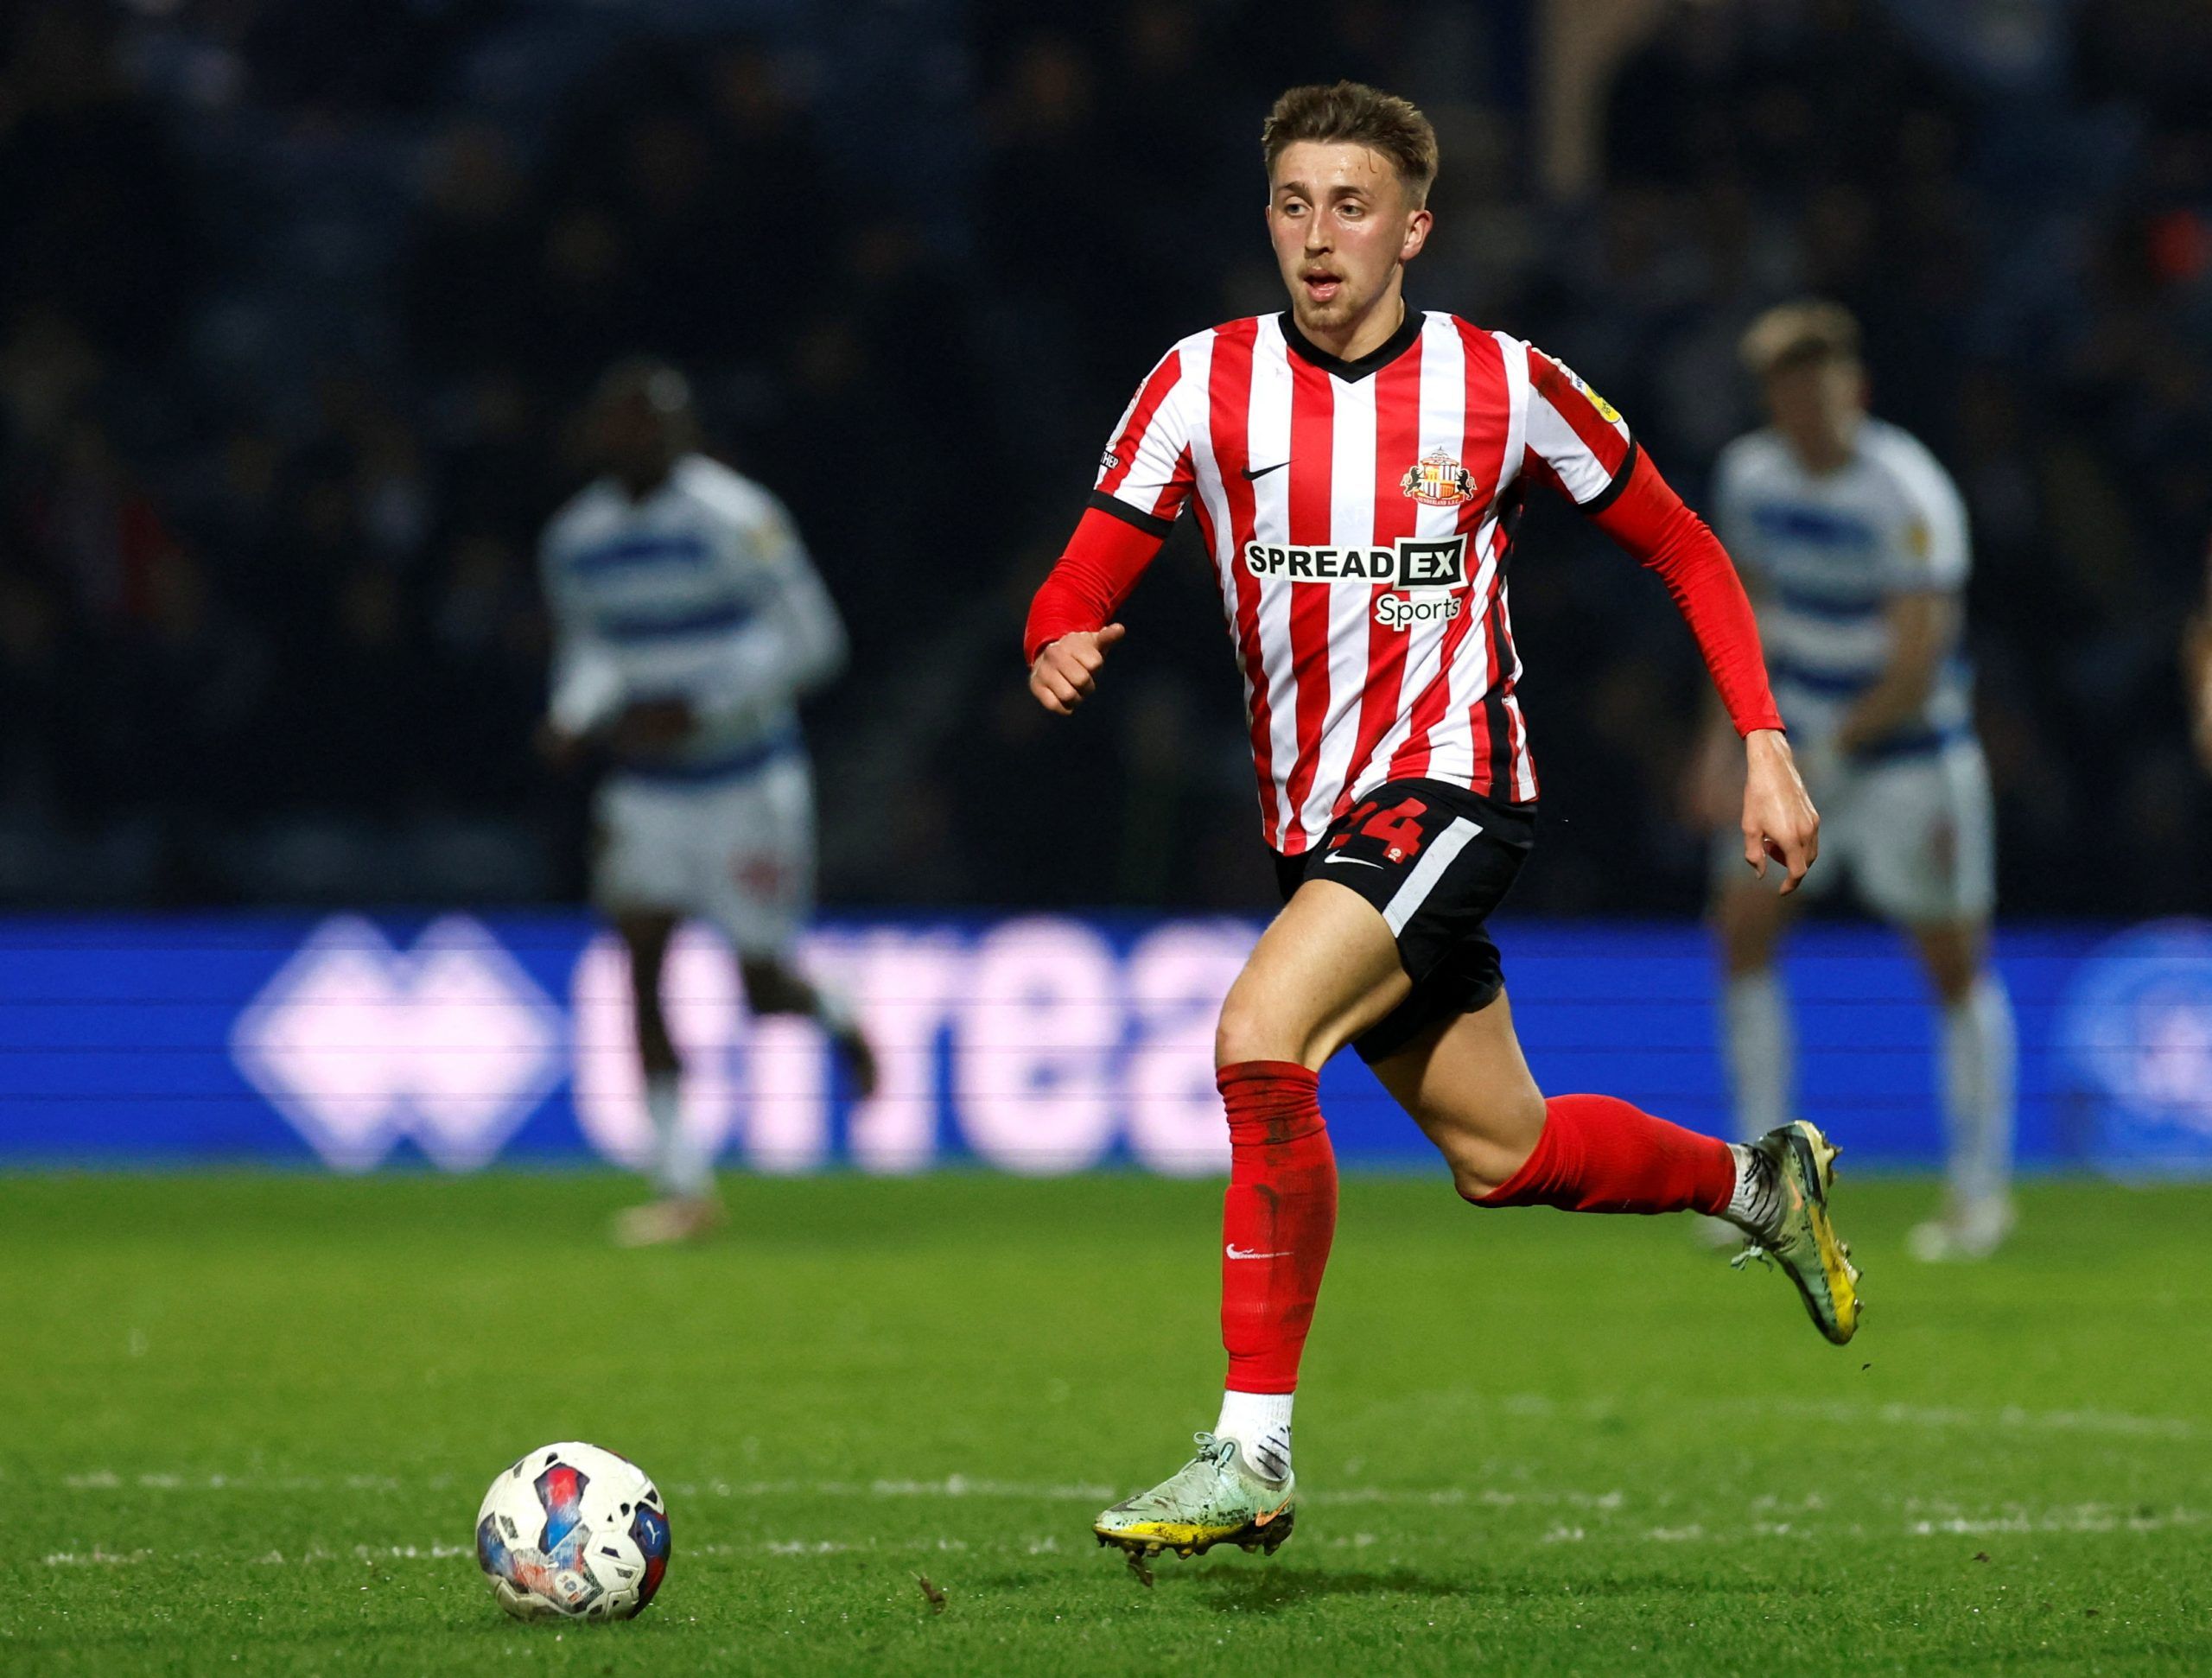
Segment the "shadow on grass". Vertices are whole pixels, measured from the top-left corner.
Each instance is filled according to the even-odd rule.
[[[1156,1585],[1148,1590],[1118,1564],[1110,1569],[1116,1588],[1125,1587],[1136,1602],[1189,1605],[1196,1600],[1221,1612],[1272,1613],[1298,1604],[1341,1597],[1398,1596],[1437,1599],[1466,1596],[1479,1589],[1476,1579],[1427,1574],[1407,1567],[1352,1570],[1250,1565],[1240,1567],[1233,1559],[1215,1563],[1179,1561],[1170,1554],[1154,1560]],[[1045,1584],[1046,1575],[1027,1571],[1006,1571],[971,1581],[990,1589],[1008,1592],[1029,1590]]]
[[[1445,1578],[1398,1567],[1382,1569],[1339,1570],[1314,1567],[1270,1567],[1262,1572],[1238,1573],[1218,1567],[1191,1576],[1189,1585],[1203,1593],[1215,1611],[1271,1614],[1290,1607],[1338,1597],[1401,1596],[1441,1599],[1471,1595],[1473,1582],[1465,1578]],[[1171,1576],[1162,1574],[1161,1586],[1167,1586]]]
[[[1191,1577],[1190,1585],[1205,1593],[1212,1608],[1223,1612],[1274,1613],[1293,1605],[1338,1597],[1402,1596],[1510,1601],[1541,1597],[1576,1599],[1629,1598],[1687,1599],[1765,1594],[1757,1586],[1747,1591],[1742,1581],[1685,1578],[1649,1572],[1563,1582],[1555,1577],[1510,1573],[1476,1567],[1448,1578],[1395,1566],[1379,1569],[1351,1569],[1279,1567],[1243,1574],[1220,1568]],[[1160,1581],[1164,1588],[1172,1576],[1163,1573]]]

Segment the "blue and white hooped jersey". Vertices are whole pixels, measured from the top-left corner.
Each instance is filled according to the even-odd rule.
[[[1861,424],[1853,460],[1830,474],[1810,474],[1777,432],[1766,429],[1742,436],[1724,449],[1716,468],[1714,500],[1719,532],[1754,593],[1777,705],[1791,732],[1806,743],[1824,742],[1884,671],[1892,651],[1886,608],[1897,596],[1927,591],[1957,595],[1965,587],[1971,561],[1964,504],[1948,474],[1923,444],[1897,426],[1869,418]],[[1947,657],[1918,715],[1863,754],[1876,757],[1931,750],[1971,734],[1971,675],[1963,654],[1955,647]]]
[[[550,711],[556,726],[579,734],[607,721],[632,702],[670,698],[688,701],[700,721],[693,737],[665,757],[622,765],[626,772],[670,780],[705,782],[730,779],[798,749],[797,700],[836,673],[845,656],[845,632],[783,506],[760,485],[702,455],[683,458],[660,488],[637,503],[611,480],[592,484],[551,520],[542,541],[541,566],[556,632]]]

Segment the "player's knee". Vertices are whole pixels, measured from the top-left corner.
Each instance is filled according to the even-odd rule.
[[[1260,1060],[1302,1061],[1306,1052],[1306,1033],[1296,1021],[1286,1020],[1282,1007],[1269,1005],[1258,987],[1242,982],[1232,986],[1217,1020],[1215,1045],[1217,1067]]]
[[[1287,1058],[1279,1034],[1261,1010],[1233,992],[1224,1002],[1216,1027],[1215,1062],[1217,1068],[1251,1061]]]
[[[1749,894],[1737,892],[1724,900],[1715,918],[1715,933],[1725,975],[1731,979],[1746,977],[1765,971],[1772,963],[1776,939],[1774,930],[1762,911],[1765,906],[1751,906],[1744,900]]]
[[[1722,963],[1724,978],[1732,981],[1756,978],[1767,973],[1772,966],[1771,951],[1764,950],[1752,953],[1724,949]]]
[[[759,1014],[803,1014],[812,1012],[814,997],[811,987],[780,962],[771,958],[752,957],[740,960],[741,976],[750,1009]]]
[[[1947,946],[1923,951],[1923,959],[1929,982],[1940,1002],[1948,1007],[1961,1004],[1970,997],[1982,966],[1978,950],[1967,945]]]
[[[681,1071],[681,1058],[664,1024],[657,1020],[651,1023],[640,1019],[637,1033],[637,1046],[640,1067],[646,1076],[675,1075]]]

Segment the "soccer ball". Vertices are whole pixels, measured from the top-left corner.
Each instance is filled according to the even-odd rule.
[[[671,1529],[660,1493],[640,1468],[618,1454],[585,1442],[563,1442],[544,1446],[519,1459],[496,1478],[483,1499],[476,1525],[477,1556],[500,1605],[516,1618],[629,1618],[652,1602],[665,1574],[671,1553]]]

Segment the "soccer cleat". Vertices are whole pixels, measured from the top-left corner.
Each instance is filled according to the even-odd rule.
[[[1234,1542],[1249,1552],[1258,1548],[1271,1554],[1291,1536],[1294,1522],[1294,1473],[1273,1481],[1255,1471],[1236,1440],[1201,1432],[1195,1436],[1197,1455],[1169,1479],[1106,1510],[1093,1522],[1099,1545],[1117,1545],[1127,1553],[1132,1570],[1149,1585],[1148,1559],[1166,1549],[1191,1558],[1221,1542]]]
[[[1989,1257],[2010,1234],[2015,1221],[2015,1210],[2009,1198],[2001,1195],[1961,1204],[1954,1203],[1940,1218],[1916,1226],[1908,1236],[1910,1249],[1916,1259],[1929,1263],[1977,1261]]]
[[[671,1197],[626,1209],[615,1217],[612,1238],[617,1246],[631,1248],[682,1243],[700,1239],[714,1232],[726,1221],[726,1214],[718,1197],[706,1195],[693,1197]]]
[[[1777,1262],[1796,1285],[1816,1327],[1834,1344],[1847,1344],[1856,1332],[1859,1317],[1859,1273],[1851,1262],[1849,1247],[1837,1238],[1828,1215],[1827,1201],[1834,1179],[1833,1162],[1840,1152],[1811,1123],[1801,1120],[1770,1131],[1748,1147],[1770,1164],[1783,1198],[1777,1230],[1765,1234],[1747,1232],[1748,1244],[1732,1262],[1738,1269],[1753,1258]]]

